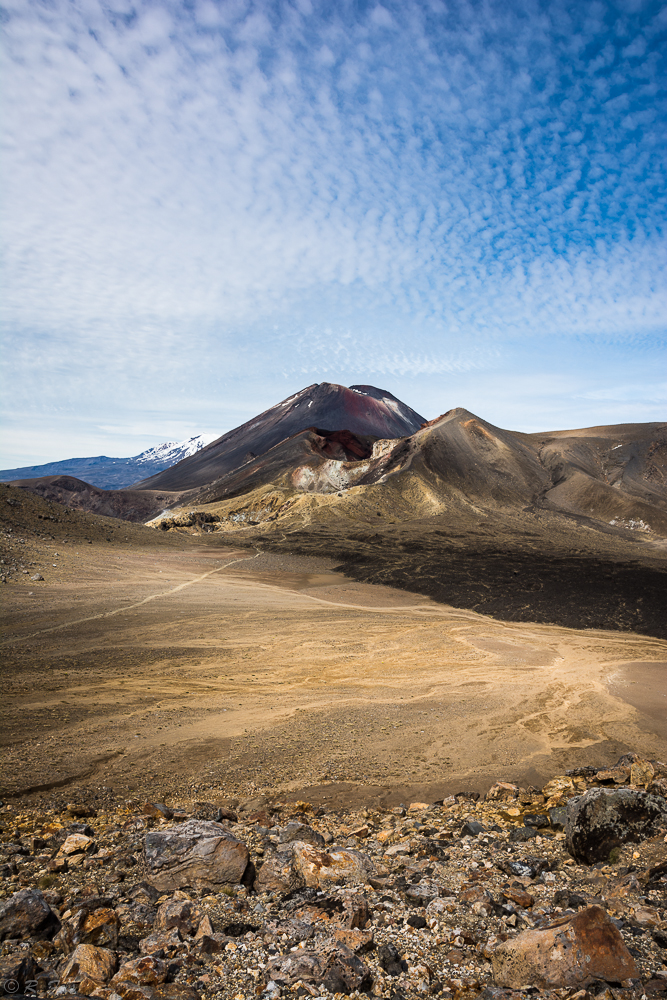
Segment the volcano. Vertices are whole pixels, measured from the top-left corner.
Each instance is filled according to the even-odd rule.
[[[389,392],[369,385],[357,385],[349,387],[325,382],[311,385],[270,408],[249,421],[222,436],[197,453],[166,470],[134,485],[134,490],[183,491],[208,485],[264,454],[281,442],[307,429],[311,429],[329,436],[334,432],[346,431],[357,438],[394,439],[412,435],[426,419]],[[361,447],[347,438],[353,453]],[[345,448],[342,438],[338,443]]]

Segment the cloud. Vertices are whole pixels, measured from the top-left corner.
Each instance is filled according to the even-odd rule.
[[[9,0],[5,30],[5,271],[3,312],[15,406],[90,406],[159,408],[184,387],[211,404],[222,380],[301,371],[355,363],[371,374],[434,374],[495,367],[508,337],[567,345],[583,337],[620,352],[659,348],[665,338],[664,161],[664,11],[654,2],[589,4],[458,0],[446,5],[418,0],[328,4],[314,0],[199,0],[195,3]]]

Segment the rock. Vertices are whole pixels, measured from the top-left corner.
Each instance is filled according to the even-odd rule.
[[[295,868],[301,874],[306,886],[320,888],[329,884],[353,884],[366,883],[369,876],[375,874],[375,868],[367,856],[355,850],[343,849],[324,851],[305,843],[295,842],[293,847]]]
[[[79,916],[79,923],[74,936],[74,944],[84,943],[102,947],[116,948],[120,922],[114,910],[109,908],[98,908],[89,913],[81,912]]]
[[[11,938],[24,939],[28,937],[37,937],[43,939],[51,939],[60,927],[60,922],[47,903],[40,889],[23,889],[0,903],[0,940]]]
[[[246,845],[237,839],[223,826],[212,821],[191,820],[170,829],[148,833],[145,838],[145,857],[148,880],[157,888],[163,891],[189,886],[199,889],[216,889],[224,885],[240,883],[248,863],[249,855]]]
[[[123,982],[128,982],[143,985],[155,985],[166,981],[168,968],[166,963],[153,955],[145,955],[141,957],[125,962],[120,968],[112,980],[112,985]]]
[[[655,775],[655,770],[650,761],[640,759],[636,761],[631,765],[630,776],[630,783],[635,786],[641,786],[645,788],[651,784]]]
[[[162,803],[145,802],[142,809],[143,815],[159,820],[171,820],[173,816],[173,811]]]
[[[417,914],[413,914],[407,918],[407,924],[412,927],[416,929],[422,929],[427,926],[426,918],[422,916]]]
[[[515,799],[520,791],[516,785],[506,782],[496,782],[489,790],[486,795],[486,801]]]
[[[461,836],[468,836],[475,837],[484,832],[485,828],[482,824],[469,818],[463,825],[461,832]]]
[[[510,832],[509,839],[510,842],[525,842],[538,836],[536,828],[525,826],[523,827],[516,827]]]
[[[180,949],[183,943],[178,929],[175,927],[167,931],[158,931],[144,938],[139,941],[139,951],[145,955],[157,955],[162,958],[162,953],[169,952]]]
[[[85,834],[75,833],[68,836],[60,848],[59,854],[69,856],[86,851],[90,848],[93,843],[93,839]]]
[[[370,917],[370,908],[366,897],[360,893],[353,893],[345,895],[344,902],[344,911],[338,921],[345,927],[352,929],[356,928],[360,929],[364,929]]]
[[[266,858],[255,879],[254,888],[257,893],[269,892],[288,893],[293,892],[305,886],[305,881],[301,873],[295,869],[293,851],[289,849],[284,851],[277,851]]]
[[[324,837],[309,826],[295,821],[288,823],[281,833],[279,839],[279,843],[281,844],[299,841],[310,844],[316,847],[323,848],[325,845]]]
[[[2,987],[4,996],[23,994],[26,989],[26,983],[34,982],[37,970],[33,957],[24,951],[10,955],[0,957],[0,986]]]
[[[36,582],[40,581],[44,581],[44,577],[40,574],[36,573],[30,577],[31,580]]]
[[[197,905],[190,901],[178,900],[167,900],[158,908],[154,926],[155,931],[166,931],[172,928],[177,928],[183,935],[194,935],[202,918],[202,911]]]
[[[574,782],[571,778],[565,775],[559,775],[550,780],[542,789],[542,794],[547,801],[547,807],[551,807],[556,805],[572,796],[576,793]]]
[[[399,976],[403,971],[407,971],[407,964],[401,957],[398,951],[394,945],[390,943],[385,943],[378,948],[378,958],[381,968],[392,976]]]
[[[299,981],[325,987],[332,993],[342,992],[347,993],[364,987],[370,980],[370,971],[363,961],[343,944],[336,942],[325,946],[318,952],[303,951],[283,956],[277,956],[268,962],[265,972],[265,981],[272,981],[280,985],[289,986]]]
[[[576,861],[591,864],[608,859],[612,849],[628,842],[639,842],[657,833],[667,825],[667,800],[644,791],[625,788],[610,789],[595,788],[568,802],[566,828],[566,847]]]
[[[61,984],[79,982],[86,978],[90,978],[97,983],[105,983],[109,981],[116,968],[116,956],[110,949],[100,948],[87,944],[81,944],[75,948],[61,973],[60,980]]]
[[[526,814],[524,817],[524,825],[538,829],[549,827],[550,823],[549,817],[544,814]]]
[[[373,933],[369,930],[352,929],[344,927],[333,927],[332,934],[336,941],[344,945],[357,954],[372,950],[374,943]]]
[[[544,928],[526,931],[498,946],[492,954],[493,973],[496,985],[516,989],[529,985],[540,987],[582,987],[596,979],[617,982],[637,977],[637,971],[633,957],[627,949],[617,928],[601,907],[591,906],[570,917],[563,918]]]
[[[94,817],[98,814],[94,808],[82,803],[69,802],[66,807],[68,812],[75,818],[85,818]]]

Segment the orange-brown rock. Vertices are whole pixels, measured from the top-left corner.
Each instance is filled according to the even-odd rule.
[[[540,929],[526,931],[500,945],[492,954],[493,971],[496,984],[501,987],[518,988],[530,985],[541,988],[583,986],[596,979],[618,982],[638,976],[635,962],[625,945],[618,929],[601,907],[591,906],[571,917],[564,918]]]
[[[139,958],[125,962],[119,969],[112,981],[113,984],[124,982],[136,983],[142,985],[153,985],[165,982],[167,975],[167,964],[157,957],[150,955],[146,955]]]
[[[60,981],[62,984],[80,982],[87,978],[93,980],[97,983],[107,983],[116,969],[116,956],[110,949],[96,947],[89,944],[80,944],[75,948],[61,973]]]

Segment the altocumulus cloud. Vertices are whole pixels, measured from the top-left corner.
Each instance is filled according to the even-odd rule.
[[[177,387],[197,388],[203,412],[222,379],[241,378],[251,369],[267,385],[277,372],[293,380],[346,371],[401,377],[493,368],[508,346],[556,339],[654,351],[665,339],[664,61],[667,12],[660,3],[629,0],[580,4],[561,0],[402,0],[395,2],[251,0],[132,3],[121,0],[9,0],[5,8],[5,325],[13,359],[9,368],[17,404],[37,395],[51,406],[57,384],[62,406],[81,400],[122,409],[140,392],[152,412],[166,409]]]

